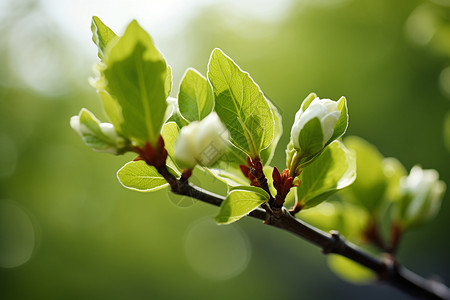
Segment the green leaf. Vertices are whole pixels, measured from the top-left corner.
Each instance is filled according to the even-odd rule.
[[[315,117],[307,122],[304,126],[299,135],[299,144],[301,148],[302,153],[305,153],[305,157],[316,154],[323,149],[323,137],[322,126],[319,118]]]
[[[387,180],[383,168],[383,157],[375,147],[363,139],[355,136],[344,138],[344,144],[356,155],[357,173],[357,177],[352,186],[345,191],[344,195],[348,197],[349,200],[364,207],[370,212],[374,213],[384,205],[384,197],[387,186]]]
[[[237,147],[253,158],[257,157],[260,153],[260,151],[266,148],[272,143],[274,135],[274,117],[268,103],[259,87],[253,80],[247,72],[242,71],[232,59],[227,56],[219,49],[215,49],[212,53],[208,66],[208,78],[212,85],[215,97],[215,110],[229,131],[231,136],[230,141]]]
[[[260,155],[263,165],[268,165],[271,161],[275,152],[276,148],[283,131],[282,117],[281,116],[274,104],[269,100],[267,100],[272,111],[274,118],[274,135],[272,143],[265,149],[262,150]]]
[[[383,158],[382,164],[383,170],[387,180],[387,184],[386,195],[388,201],[393,202],[399,201],[401,196],[400,181],[401,178],[408,175],[407,171],[400,161],[395,158]]]
[[[269,197],[267,193],[260,188],[247,186],[239,186],[230,191],[225,200],[223,201],[218,214],[214,219],[220,224],[229,224],[238,220],[245,216],[252,211],[262,204],[268,201]]]
[[[346,187],[353,183],[356,177],[356,163],[354,157],[344,145],[339,141],[335,141],[327,147],[317,159],[304,169],[300,176],[301,185],[297,189],[297,198],[300,204],[304,209],[312,207],[322,202],[331,195],[337,191]]]
[[[169,185],[165,179],[159,174],[155,167],[147,165],[144,161],[132,161],[125,164],[117,173],[117,177],[120,183],[125,187],[129,189],[144,192],[155,191],[163,188]],[[168,169],[176,175],[175,171]]]
[[[233,187],[247,185],[249,184],[249,179],[244,176],[238,165],[230,165],[222,163],[210,168],[204,168],[209,172],[216,178],[221,181],[225,183],[229,187]]]
[[[362,242],[361,238],[363,235],[363,231],[366,230],[369,219],[367,211],[359,206],[348,202],[341,201],[337,195],[334,195],[330,197],[329,201],[324,202],[312,209],[302,210],[299,214],[299,218],[316,227],[324,231],[337,230],[349,240],[356,243]],[[336,197],[339,201],[333,201]]]
[[[349,282],[356,284],[366,284],[374,281],[378,278],[376,276],[372,271],[345,257],[338,255],[332,254],[327,257],[328,264],[331,270],[343,279]]]
[[[97,92],[102,102],[104,111],[106,115],[118,132],[122,134],[121,124],[124,122],[122,114],[122,108],[117,102],[107,91],[103,90],[98,90]]]
[[[345,97],[341,97],[337,102],[338,106],[338,110],[340,111],[340,116],[338,120],[335,125],[333,134],[329,141],[329,143],[330,143],[340,137],[346,132],[348,125],[348,117],[347,102]]]
[[[98,17],[94,16],[92,19],[91,24],[92,38],[93,42],[97,45],[98,49],[98,57],[103,60],[106,55],[108,46],[110,42],[115,41],[118,37],[114,32],[101,21]]]
[[[171,122],[164,124],[161,135],[162,135],[164,141],[165,147],[167,151],[169,156],[173,158],[174,157],[175,149],[175,144],[179,134],[179,128],[177,124],[173,122]]]
[[[301,106],[301,110],[304,112],[310,105],[313,100],[318,97],[317,94],[313,93],[310,93],[302,102]]]
[[[178,97],[178,103],[180,112],[183,117],[190,122],[195,121],[199,121],[212,112],[214,104],[214,99],[211,87],[207,79],[200,74],[196,69],[189,68],[184,75],[180,85]]]
[[[96,118],[94,114],[88,110],[84,108],[80,111],[79,115],[80,119],[80,125],[84,126],[93,134],[99,137],[104,137],[106,140],[106,137],[101,130],[100,125],[100,121]]]
[[[167,104],[166,100],[168,92],[168,79],[171,75],[164,58],[160,52],[156,49],[150,36],[140,27],[136,21],[132,21],[128,26],[125,33],[109,51],[105,60],[106,68],[103,73],[108,83],[107,90],[112,97],[118,102],[122,109],[123,123],[121,123],[121,129],[124,135],[139,145],[143,145],[147,141],[154,145],[156,145],[164,119]]]
[[[167,149],[168,155],[168,160],[167,164],[176,171],[181,174],[182,170],[175,161],[175,144],[179,134],[179,128],[177,124],[173,122],[169,122],[165,124],[164,123],[161,134],[163,138],[165,146],[166,151]]]
[[[169,97],[172,87],[172,69],[168,64],[167,69],[167,74],[164,87],[165,91],[165,98],[167,99]]]
[[[167,98],[168,106],[168,111],[170,108],[171,113],[166,122],[166,123],[173,122],[177,124],[178,128],[181,128],[189,124],[189,122],[181,116],[179,109],[178,103],[178,99],[170,97]]]

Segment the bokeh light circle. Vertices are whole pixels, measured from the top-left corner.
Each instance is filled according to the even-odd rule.
[[[0,267],[5,268],[13,268],[24,264],[31,258],[35,245],[35,231],[33,225],[29,216],[16,202],[8,200],[0,200]]]
[[[239,228],[236,224],[221,226],[217,225],[213,219],[209,217],[200,220],[189,227],[186,233],[184,246],[187,259],[191,267],[201,276],[213,280],[228,280],[238,275],[246,269],[251,255],[251,247],[247,237]]]

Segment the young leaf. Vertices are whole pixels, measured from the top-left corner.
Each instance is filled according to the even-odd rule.
[[[272,104],[270,100],[267,100],[272,111],[274,118],[274,135],[272,143],[265,149],[262,150],[260,156],[263,163],[263,165],[268,165],[271,161],[275,152],[278,142],[282,135],[283,131],[283,127],[281,114],[278,111],[278,110],[273,103]]]
[[[236,221],[240,219],[255,209],[262,204],[268,201],[269,197],[267,193],[260,188],[247,186],[239,186],[231,190],[224,201],[222,203],[218,214],[214,219],[220,224],[229,224]]]
[[[302,185],[297,190],[297,198],[303,209],[309,208],[317,205],[325,200],[331,195],[337,191],[352,184],[356,177],[356,163],[355,159],[348,149],[339,141],[335,141],[329,145],[315,161],[305,168],[299,177]]]
[[[169,123],[164,124],[161,134],[163,138],[165,146],[166,151],[167,149],[168,155],[168,160],[167,164],[175,170],[180,172],[181,174],[182,170],[175,162],[174,156],[175,152],[175,143],[178,137],[179,133],[179,128],[176,123],[172,122],[167,122]]]
[[[122,108],[117,102],[107,91],[103,90],[97,90],[97,92],[102,102],[104,111],[106,115],[111,122],[115,127],[118,132],[122,133],[121,124],[124,122],[122,114]]]
[[[179,110],[178,99],[172,97],[168,97],[167,99],[168,105],[166,113],[165,119],[167,118],[166,123],[173,122],[177,124],[178,128],[182,129],[181,128],[189,124],[189,122],[181,116],[181,114]],[[170,114],[166,114],[169,112],[170,112]]]
[[[172,89],[172,69],[168,64],[167,69],[167,75],[164,83],[165,95],[166,100],[169,96]]]
[[[257,157],[263,149],[267,148],[272,143],[274,135],[274,117],[268,103],[259,87],[253,80],[248,73],[241,70],[232,59],[227,56],[219,49],[215,49],[212,53],[208,66],[208,78],[213,87],[215,98],[215,110],[224,124],[230,132],[232,143],[253,158]]]
[[[214,104],[214,99],[211,87],[207,79],[194,69],[189,68],[184,75],[180,87],[178,98],[178,103],[180,112],[183,117],[190,122],[195,121],[200,121],[210,113],[212,112]]]
[[[120,183],[125,187],[129,189],[144,192],[155,191],[163,188],[169,185],[167,182],[158,172],[155,167],[147,165],[144,161],[130,161],[123,166],[117,173],[117,177]],[[169,168],[169,172],[170,171],[176,174],[174,171]]]
[[[122,109],[123,122],[120,127],[124,135],[133,140],[137,145],[142,145],[147,141],[155,145],[159,136],[167,105],[166,99],[169,88],[168,79],[171,75],[164,58],[160,52],[156,49],[150,36],[140,27],[136,21],[132,21],[128,26],[125,33],[109,51],[105,60],[106,68],[103,73],[108,83],[107,90],[112,97],[118,102]]]
[[[97,45],[98,49],[98,57],[103,60],[106,55],[107,51],[107,47],[110,42],[116,40],[118,37],[114,32],[101,21],[98,17],[94,16],[91,23],[92,38],[93,42]]]
[[[386,176],[383,169],[383,157],[379,151],[372,145],[363,139],[355,136],[344,138],[344,144],[356,155],[357,171],[358,176],[350,188],[345,191],[344,196],[348,196],[349,200],[366,208],[368,211],[373,213],[383,206],[386,189],[388,185]]]
[[[304,126],[300,133],[298,137],[299,145],[304,147],[300,150],[309,156],[313,155],[319,152],[324,146],[323,141],[323,137],[322,126],[319,118],[315,117],[307,122]]]
[[[174,156],[175,150],[175,143],[178,137],[179,133],[179,129],[176,123],[172,122],[167,122],[169,123],[164,124],[161,134],[164,140],[165,145],[165,149],[168,151],[168,155],[173,158]]]
[[[354,284],[367,284],[373,282],[377,279],[375,275],[372,271],[349,259],[343,256],[331,254],[331,255],[327,257],[327,261],[330,268],[334,273],[343,279]]]
[[[229,165],[224,163],[220,163],[211,168],[203,168],[207,171],[213,175],[214,177],[223,182],[229,187],[233,187],[247,185],[249,184],[249,178],[245,177],[240,169],[237,165]]]
[[[338,106],[338,110],[340,111],[340,116],[336,124],[335,125],[333,134],[329,141],[331,142],[340,137],[346,132],[348,125],[348,114],[347,103],[346,99],[343,95],[337,102]]]

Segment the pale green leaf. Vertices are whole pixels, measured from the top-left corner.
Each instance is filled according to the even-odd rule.
[[[311,103],[314,99],[318,98],[317,94],[313,93],[310,93],[302,102],[301,106],[301,110],[304,111],[309,107]]]
[[[298,139],[299,144],[301,148],[301,152],[306,154],[305,156],[313,155],[321,151],[324,145],[323,142],[323,135],[322,126],[319,118],[315,117],[308,121],[300,132]]]
[[[400,161],[395,158],[384,158],[382,161],[382,167],[387,180],[387,184],[386,195],[388,201],[393,202],[399,201],[401,196],[400,185],[400,179],[405,176],[407,176],[407,172],[405,168]]]
[[[363,206],[370,212],[374,212],[383,206],[384,202],[384,197],[387,186],[387,180],[383,168],[383,157],[375,147],[363,139],[355,136],[344,138],[344,144],[356,155],[357,171],[357,177],[354,183],[345,191],[344,195],[348,197],[349,200]]]
[[[330,143],[340,137],[346,132],[348,125],[348,117],[347,102],[345,97],[341,97],[337,102],[338,106],[338,110],[340,111],[340,116],[338,120],[335,125],[333,134],[329,141],[329,143]]]
[[[178,97],[178,103],[180,112],[183,117],[190,122],[195,121],[199,121],[212,112],[214,104],[214,99],[212,90],[210,85],[206,78],[200,74],[196,69],[189,68],[184,75],[181,82]]]
[[[125,33],[109,51],[105,61],[106,67],[103,73],[108,83],[107,90],[112,97],[117,100],[122,109],[123,122],[121,128],[124,135],[139,145],[143,145],[147,141],[156,145],[163,123],[167,104],[166,100],[168,91],[168,67],[162,54],[156,49],[150,36],[139,26],[137,22],[133,21],[128,26]]]
[[[173,122],[169,122],[165,124],[164,125],[162,129],[162,134],[161,132],[164,141],[165,147],[167,151],[169,156],[173,158],[174,157],[175,149],[175,144],[179,134],[179,128],[177,124]]]
[[[267,101],[258,85],[253,80],[248,73],[241,70],[233,60],[227,56],[219,49],[215,49],[212,53],[208,66],[208,78],[212,85],[215,97],[215,110],[224,124],[230,132],[232,143],[253,158],[257,157],[260,153],[260,151],[266,148],[272,143],[274,135],[274,117]]]
[[[316,227],[324,231],[337,230],[349,240],[357,243],[361,242],[361,237],[364,230],[366,230],[369,219],[368,213],[362,208],[349,202],[341,201],[333,201],[338,196],[334,195],[330,197],[329,201],[323,202],[319,205],[311,209],[302,210],[298,215],[299,218]]]
[[[100,125],[100,121],[96,118],[94,114],[88,110],[84,108],[79,112],[80,124],[81,126],[85,126],[91,133],[100,137],[102,137],[106,138],[101,130]]]
[[[178,99],[170,97],[169,97],[167,98],[168,106],[167,110],[171,112],[170,115],[164,116],[168,118],[167,119],[166,123],[173,122],[177,124],[178,128],[182,128],[190,123],[185,119],[184,119],[180,113],[178,103]]]
[[[103,60],[106,55],[108,46],[111,42],[116,40],[118,37],[114,32],[101,21],[98,17],[94,16],[91,23],[92,38],[93,42],[97,45],[98,49],[98,57]]]
[[[169,122],[165,124],[164,123],[161,134],[163,138],[165,146],[166,151],[167,149],[168,155],[168,160],[167,164],[179,173],[181,173],[182,169],[175,162],[175,144],[179,134],[179,128],[177,124],[173,122]]]
[[[271,161],[275,152],[278,142],[282,135],[283,131],[282,117],[275,105],[269,100],[268,101],[269,105],[272,111],[274,118],[274,135],[272,143],[266,148],[267,149],[262,150],[260,155],[263,165],[268,165]]]
[[[118,103],[107,91],[103,90],[98,90],[97,92],[102,102],[104,111],[109,120],[113,124],[117,131],[118,132],[122,134],[121,125],[124,122],[122,114],[122,109],[120,105]]]
[[[267,193],[260,188],[247,186],[239,186],[241,187],[236,187],[232,190],[230,192],[222,203],[218,214],[214,219],[220,224],[229,224],[238,220],[245,216],[252,211],[258,207],[262,204],[268,201],[269,197]]]
[[[165,98],[167,99],[169,97],[172,87],[172,69],[168,64],[167,69],[167,74],[165,82],[165,87],[164,85],[165,91]]]
[[[356,177],[356,163],[354,157],[344,145],[339,141],[335,141],[326,148],[317,159],[304,169],[300,176],[301,185],[297,189],[297,194],[298,200],[303,209],[312,207],[326,200],[331,195],[337,191],[342,189],[353,183]]]
[[[332,254],[327,257],[328,264],[331,270],[343,279],[354,284],[367,284],[376,281],[377,277],[374,272],[345,257],[336,254]]]
[[[213,167],[209,168],[204,168],[209,172],[215,177],[226,184],[230,187],[240,186],[245,185],[249,185],[250,181],[247,177],[244,176],[238,165],[234,164],[228,164],[221,162],[223,163],[217,164]]]
[[[117,173],[117,177],[120,183],[125,187],[129,189],[144,192],[155,191],[163,188],[169,185],[165,179],[159,174],[155,167],[147,165],[144,161],[132,161],[125,164]]]

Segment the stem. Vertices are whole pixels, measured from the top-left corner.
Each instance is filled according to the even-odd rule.
[[[296,169],[301,160],[304,157],[303,152],[301,155],[297,150],[293,156],[290,166],[288,166],[289,168],[289,176],[294,178],[299,175],[297,174],[296,173]]]
[[[365,230],[363,234],[363,236],[367,241],[372,243],[377,246],[380,250],[385,251],[387,250],[387,248],[379,230],[378,222],[377,222],[376,218],[372,215],[371,215]]]
[[[375,272],[378,276],[379,280],[387,283],[412,296],[425,299],[439,299],[450,300],[450,291],[448,287],[436,281],[423,278],[403,267],[389,255],[381,259],[373,256],[365,252],[355,245],[345,240],[336,230],[329,233],[324,232],[292,216],[286,209],[282,208],[282,214],[278,215],[273,215],[267,214],[262,208],[258,208],[249,213],[251,217],[265,221],[264,223],[287,231],[321,248],[324,254],[334,253],[346,257]],[[225,199],[224,197],[204,190],[189,183],[190,182],[177,180],[165,167],[156,168],[170,185],[173,193],[189,196],[199,200],[219,207]]]

